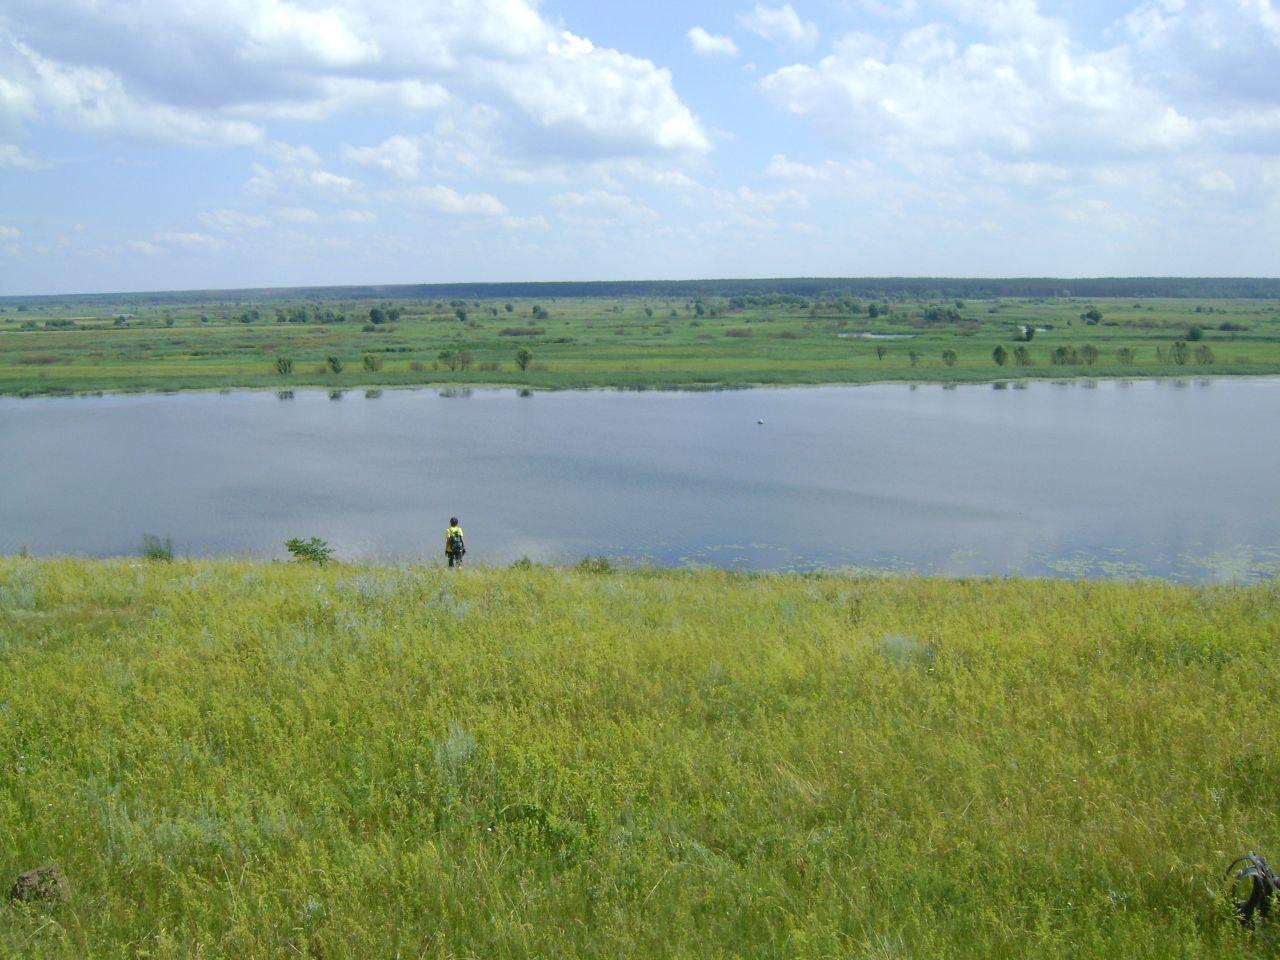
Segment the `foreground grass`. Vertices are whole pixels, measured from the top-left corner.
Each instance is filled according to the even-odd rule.
[[[715,572],[310,568],[282,565],[7,559],[0,574],[0,881],[44,860],[62,865],[75,889],[62,907],[0,907],[0,954],[9,957],[789,957],[1256,956],[1266,945],[1223,918],[1216,875],[1238,851],[1280,851],[1280,735],[1270,717],[1280,676],[1280,589],[1073,582],[756,577]]]

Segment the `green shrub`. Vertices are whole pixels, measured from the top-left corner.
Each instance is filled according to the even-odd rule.
[[[326,541],[314,536],[306,540],[293,538],[285,542],[286,548],[297,562],[324,565],[333,559],[333,551]]]
[[[162,539],[152,534],[144,534],[141,540],[139,551],[140,556],[150,561],[165,562],[172,562],[174,555],[172,538],[166,537]]]

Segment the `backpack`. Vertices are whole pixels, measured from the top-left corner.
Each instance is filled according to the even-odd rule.
[[[462,535],[460,531],[456,531],[449,534],[448,541],[449,552],[455,555],[461,555],[465,553],[465,548]]]

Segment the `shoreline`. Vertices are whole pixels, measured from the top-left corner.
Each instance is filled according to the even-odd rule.
[[[1034,373],[991,377],[835,379],[782,382],[764,381],[689,382],[634,384],[609,383],[570,385],[552,385],[498,381],[356,382],[337,384],[310,381],[275,385],[235,383],[217,386],[176,386],[112,387],[79,389],[9,390],[0,387],[0,399],[85,399],[112,396],[145,396],[219,393],[279,393],[303,390],[348,392],[382,390],[410,391],[421,390],[507,390],[546,393],[581,392],[622,392],[704,393],[732,391],[897,385],[954,387],[1022,383],[1141,382],[1220,380],[1257,380],[1280,377],[1280,365],[1269,365],[1268,369],[1246,372],[1234,370],[1215,371],[1200,369],[1180,373],[1163,367],[1159,372],[1143,373],[1084,372],[1077,369],[1053,375]]]

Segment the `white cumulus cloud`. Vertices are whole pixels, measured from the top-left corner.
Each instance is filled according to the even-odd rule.
[[[694,26],[687,32],[686,37],[693,51],[701,56],[736,56],[738,52],[737,46],[730,36],[712,34],[700,26]]]
[[[408,198],[421,207],[444,214],[459,216],[501,216],[506,214],[506,208],[498,198],[489,193],[461,193],[447,186],[438,184],[431,186],[423,186],[409,191]]]
[[[699,120],[677,95],[670,73],[648,59],[591,43],[542,13],[536,0],[452,0],[448,3],[405,3],[400,0],[329,0],[323,4],[293,0],[136,0],[124,4],[91,0],[9,0],[0,10],[0,114],[29,125],[48,115],[62,125],[95,135],[212,146],[267,144],[266,126],[277,121],[317,122],[348,111],[384,111],[406,115],[453,106],[461,110],[482,106],[495,112],[507,149],[530,155],[621,156],[710,150],[710,141]]]
[[[773,8],[758,2],[750,11],[739,14],[738,21],[741,26],[759,36],[776,44],[795,47],[812,47],[819,39],[819,30],[813,22],[802,19],[789,2]]]
[[[418,140],[397,133],[376,146],[360,147],[348,147],[343,154],[349,161],[379,170],[401,179],[408,180],[416,179],[423,156],[423,149]]]

